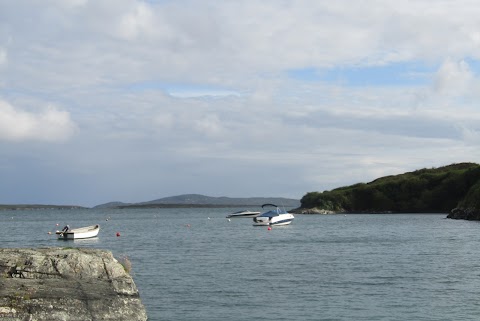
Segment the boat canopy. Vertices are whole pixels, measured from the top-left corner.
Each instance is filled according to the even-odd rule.
[[[275,210],[270,210],[272,211],[268,211],[259,215],[258,217],[270,217],[279,216],[279,213]]]
[[[281,214],[288,214],[288,212],[287,211],[283,209],[277,208],[278,209],[268,211],[259,215],[258,217],[270,217],[279,216]]]
[[[263,208],[268,206],[275,207],[279,207],[277,205],[273,204],[263,204],[261,207]]]

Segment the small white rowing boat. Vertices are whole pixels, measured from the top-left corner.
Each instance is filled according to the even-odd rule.
[[[82,239],[95,237],[98,235],[100,228],[99,224],[80,228],[73,229],[69,229],[65,231],[56,231],[56,235],[58,236],[58,239],[69,240],[78,239]]]

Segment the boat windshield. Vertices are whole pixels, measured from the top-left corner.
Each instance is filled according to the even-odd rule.
[[[286,214],[288,213],[284,210],[277,208],[279,209],[269,211],[261,214],[257,217],[270,217],[279,216],[281,214]]]

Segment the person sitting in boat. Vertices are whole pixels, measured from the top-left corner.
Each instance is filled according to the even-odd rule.
[[[66,233],[69,229],[69,225],[67,225],[62,229],[62,233]]]

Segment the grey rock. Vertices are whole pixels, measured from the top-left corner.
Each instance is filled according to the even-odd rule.
[[[79,248],[2,249],[0,247],[0,320],[23,321],[29,320],[42,321],[90,321],[97,320],[142,321],[147,320],[146,311],[140,299],[138,290],[132,278],[122,265],[113,256],[111,252],[103,250]]]
[[[458,207],[453,209],[452,209],[448,215],[447,214],[447,218],[456,219],[470,220],[474,220],[476,221],[480,220],[480,210],[475,208],[466,208]]]
[[[332,211],[315,207],[313,208],[299,208],[291,210],[288,211],[288,212],[296,214],[336,214],[339,212]]]

